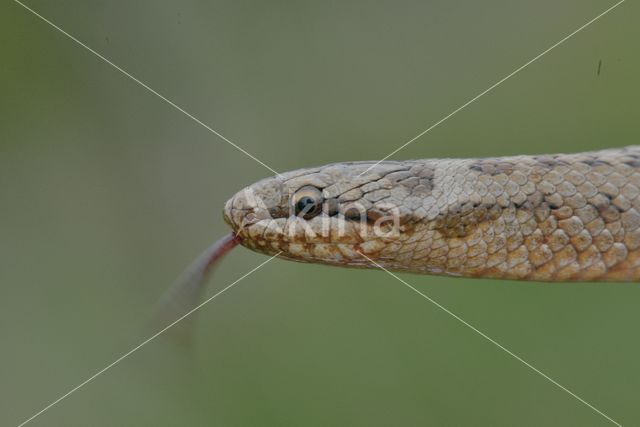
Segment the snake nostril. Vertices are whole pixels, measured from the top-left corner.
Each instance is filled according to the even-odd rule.
[[[258,221],[259,219],[255,213],[253,212],[248,212],[244,217],[242,221],[243,223],[243,225],[249,225],[254,223]]]

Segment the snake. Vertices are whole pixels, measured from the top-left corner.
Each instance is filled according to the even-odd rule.
[[[640,145],[585,153],[458,159],[435,159],[371,162],[346,162],[295,170],[261,180],[239,191],[225,203],[223,217],[232,228],[234,241],[254,251],[294,261],[363,268],[383,268],[393,271],[449,276],[553,282],[582,281],[638,281],[640,277]]]
[[[204,251],[162,298],[160,312],[165,321],[186,307],[193,307],[201,294],[206,273],[227,253],[237,245],[271,256],[299,262],[361,268],[380,268],[390,271],[447,276],[549,282],[586,282],[593,281],[626,282],[640,281],[640,145],[584,153],[481,158],[343,162],[296,170],[263,179],[240,190],[225,203],[222,216],[232,231]]]

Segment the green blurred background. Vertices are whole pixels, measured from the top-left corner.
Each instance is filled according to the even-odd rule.
[[[235,191],[271,173],[11,1],[0,4],[0,379],[0,425],[15,426],[143,340],[144,324],[160,294],[201,249],[228,231],[220,216],[223,204]],[[98,1],[30,1],[28,5],[279,171],[338,161],[379,159],[613,4],[609,1],[326,1]],[[186,349],[163,338],[152,342],[33,421],[35,426],[607,426],[605,419],[382,272],[341,269],[275,260],[199,311],[194,346]],[[640,143],[639,110],[638,4],[630,0],[398,154],[397,159],[580,151]],[[402,275],[408,281],[625,426],[640,424],[640,342],[640,286],[631,284],[546,284]],[[221,289],[267,258],[239,247],[223,262],[210,282],[209,295]]]

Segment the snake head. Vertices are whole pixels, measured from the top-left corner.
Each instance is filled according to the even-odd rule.
[[[241,240],[241,244],[253,250],[271,255],[280,252],[282,257],[294,260],[338,265],[367,266],[372,264],[361,254],[366,254],[383,263],[385,255],[380,251],[393,249],[393,245],[410,225],[413,211],[405,200],[412,193],[429,193],[430,178],[411,171],[411,162],[354,162],[333,164],[316,168],[298,170],[262,180],[245,188],[234,195],[225,205],[224,218]]]

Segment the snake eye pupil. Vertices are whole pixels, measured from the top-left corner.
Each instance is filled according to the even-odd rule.
[[[315,204],[315,201],[310,197],[307,196],[303,197],[298,201],[296,206],[297,208],[298,213],[301,212],[308,212],[312,209]]]

